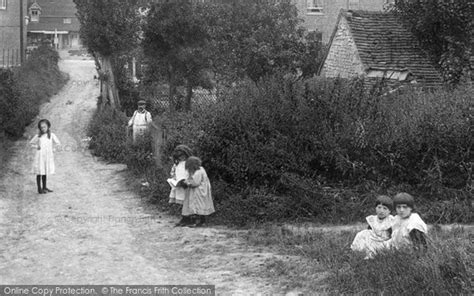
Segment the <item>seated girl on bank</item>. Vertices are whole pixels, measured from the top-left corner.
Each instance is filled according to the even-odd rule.
[[[365,252],[367,260],[375,255],[377,251],[382,249],[385,247],[384,243],[390,239],[395,218],[390,214],[393,207],[392,199],[387,196],[383,195],[377,197],[375,203],[375,211],[376,215],[372,215],[365,218],[368,224],[368,229],[360,231],[356,236],[351,246],[352,251]]]
[[[386,247],[392,249],[419,250],[424,251],[427,247],[427,235],[428,231],[427,226],[418,214],[414,212],[414,204],[415,204],[413,196],[407,193],[399,193],[393,199],[397,215],[394,222],[392,235],[391,239],[384,243]]]

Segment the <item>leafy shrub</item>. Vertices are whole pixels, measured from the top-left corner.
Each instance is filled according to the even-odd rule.
[[[59,56],[57,52],[48,46],[41,46],[34,51],[28,59],[20,68],[12,70],[0,70],[0,123],[5,133],[13,137],[20,137],[23,133],[24,127],[30,124],[38,113],[41,103],[46,102],[49,98],[60,90],[67,80],[65,74],[60,71],[58,66]]]
[[[135,172],[140,173],[146,172],[149,167],[152,167],[155,162],[153,155],[152,144],[152,139],[150,134],[146,134],[145,137],[139,139],[134,143],[129,142],[127,147],[125,163],[127,164],[128,168]]]
[[[105,109],[95,112],[88,128],[88,134],[91,139],[89,146],[95,156],[101,157],[107,161],[123,163],[127,160],[127,140],[126,131],[127,117],[122,113],[106,107]]]

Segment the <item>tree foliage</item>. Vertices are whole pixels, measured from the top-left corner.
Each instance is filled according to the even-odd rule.
[[[176,87],[183,85],[187,90],[186,108],[190,108],[193,87],[200,86],[208,88],[218,84],[228,85],[242,80],[250,79],[257,83],[263,77],[277,73],[297,73],[307,77],[315,74],[322,59],[322,46],[320,40],[313,34],[309,34],[300,25],[296,7],[288,2],[276,3],[272,1],[255,1],[245,0],[214,3],[195,3],[185,0],[154,4],[146,19],[143,44],[152,75],[159,75],[154,79],[164,78],[170,84],[170,99],[176,95]]]
[[[139,28],[139,20],[136,10],[136,0],[103,0],[99,1],[89,0],[73,0],[77,8],[77,15],[81,24],[80,33],[81,39],[90,51],[103,56],[107,56],[133,49],[137,44]]]
[[[208,84],[203,77],[205,77],[205,71],[209,66],[209,58],[207,50],[207,45],[209,37],[206,27],[206,23],[200,11],[200,6],[197,6],[188,1],[176,1],[174,2],[159,3],[152,6],[144,26],[144,38],[143,42],[144,52],[147,57],[152,70],[164,77],[165,77],[170,87],[170,91],[169,98],[175,98],[177,85],[185,85],[187,89],[187,93],[186,108],[190,109],[190,102],[192,95],[192,88]]]
[[[224,4],[209,4],[206,9],[212,43],[210,48],[212,52],[214,69],[217,73],[230,75],[238,78],[247,77],[256,82],[267,75],[277,72],[296,72],[301,69],[306,76],[314,75],[321,60],[320,54],[322,47],[320,41],[308,34],[300,25],[301,21],[298,17],[297,8],[289,2],[283,1],[279,4],[272,1],[260,1],[243,0]],[[310,64],[314,67],[306,67]]]
[[[450,0],[400,0],[396,2],[394,11],[398,14],[401,19],[408,24],[411,30],[418,39],[423,47],[429,54],[434,63],[438,65],[442,72],[445,81],[454,84],[459,83],[469,67],[470,56],[473,54],[472,49],[474,30],[474,20],[473,16],[474,2],[470,0],[458,0],[454,1]]]
[[[120,101],[115,74],[117,66],[112,63],[121,53],[133,50],[137,46],[140,29],[140,20],[137,9],[137,0],[103,0],[99,1],[89,0],[74,0],[77,7],[77,15],[81,24],[80,33],[81,38],[91,54],[94,56],[101,83],[101,98],[102,106],[109,105],[120,110]]]

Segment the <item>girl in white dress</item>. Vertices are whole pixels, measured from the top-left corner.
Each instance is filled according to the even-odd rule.
[[[185,201],[186,195],[186,186],[184,183],[188,178],[188,172],[186,171],[185,164],[187,159],[192,156],[192,150],[188,146],[184,145],[178,145],[173,152],[173,160],[174,164],[171,170],[171,178],[167,180],[171,187],[171,190],[169,198],[169,203],[173,204],[183,205]],[[175,226],[184,226],[192,223],[190,217],[183,215],[181,220]]]
[[[426,238],[428,231],[427,225],[425,223],[418,214],[413,212],[414,208],[414,197],[407,193],[399,193],[394,198],[394,204],[396,209],[397,215],[395,218],[392,237],[389,241],[385,242],[386,247],[392,249],[397,249],[426,251],[427,246]]]
[[[48,120],[44,119],[39,121],[38,125],[39,133],[29,142],[35,149],[35,155],[33,165],[33,173],[36,174],[36,178],[38,191],[39,194],[45,194],[53,191],[47,188],[47,175],[54,174],[55,172],[55,168],[53,152],[53,144],[60,145],[59,141],[55,134],[50,131],[51,124]]]
[[[211,190],[211,186],[210,181],[204,168],[202,167],[200,158],[195,157],[190,157],[186,162],[186,169],[189,173],[189,177],[185,182],[188,188],[186,193],[187,197],[183,206],[183,215],[195,215],[197,218],[191,226],[192,227],[198,227],[205,226],[206,221],[206,217],[215,212]]]
[[[354,251],[366,252],[366,259],[373,258],[377,251],[382,249],[386,246],[383,244],[391,238],[392,228],[395,218],[390,213],[393,207],[393,202],[391,198],[387,196],[377,196],[375,207],[376,215],[367,216],[366,220],[368,224],[368,229],[362,231],[357,234],[350,248]]]

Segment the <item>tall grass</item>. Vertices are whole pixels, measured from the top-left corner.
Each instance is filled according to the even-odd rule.
[[[301,287],[307,291],[320,291],[323,287],[328,294],[367,295],[466,295],[473,293],[474,249],[472,243],[474,236],[474,232],[459,228],[452,230],[442,230],[435,228],[430,232],[429,248],[426,253],[389,252],[381,253],[371,260],[364,260],[364,254],[353,253],[349,247],[357,231],[308,230],[296,234],[281,227],[269,226],[262,229],[257,229],[247,232],[246,238],[250,244],[257,245],[276,246],[281,254],[302,256],[299,269],[301,273],[299,281],[292,284],[296,287]],[[280,270],[289,269],[294,269],[294,263],[291,259],[285,260],[278,259],[267,263],[268,267],[278,265]],[[282,281],[289,277],[294,278],[291,274],[281,273]],[[315,278],[322,276],[324,280],[313,282]],[[328,269],[329,273],[322,273],[321,269]],[[321,286],[324,282],[328,286]]]

